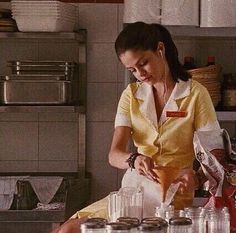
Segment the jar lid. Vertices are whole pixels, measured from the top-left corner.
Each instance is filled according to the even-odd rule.
[[[87,221],[83,223],[82,223],[80,227],[81,230],[86,229],[98,229],[106,227],[104,226],[106,225],[102,222],[94,221]]]
[[[139,224],[140,223],[138,218],[132,217],[119,217],[117,220],[117,222],[123,222],[131,225],[131,227],[137,227]]]
[[[160,217],[150,217],[142,219],[142,223],[159,223],[162,227],[166,227],[168,226],[168,222],[164,219]]]
[[[107,223],[107,219],[99,217],[95,217],[93,218],[89,218],[85,221],[88,222],[92,222],[96,221],[97,222],[101,222],[105,224]]]
[[[155,231],[155,233],[158,229],[158,231],[162,229],[161,225],[150,223],[142,223],[138,226],[138,230],[141,231]]]
[[[190,218],[182,217],[174,217],[170,219],[169,222],[170,225],[190,225],[192,224],[192,220]]]
[[[106,230],[128,230],[132,227],[128,224],[123,222],[109,222],[111,223],[107,223],[106,226]]]

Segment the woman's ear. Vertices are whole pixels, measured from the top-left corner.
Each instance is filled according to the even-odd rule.
[[[163,58],[163,57],[165,54],[165,47],[163,42],[159,42],[157,47],[157,51],[162,58]]]

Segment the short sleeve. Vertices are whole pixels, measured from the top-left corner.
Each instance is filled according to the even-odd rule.
[[[194,126],[196,131],[202,131],[215,130],[220,129],[219,122],[218,124],[216,113],[210,96],[207,89],[205,87],[201,86],[197,99],[196,100],[195,117]]]
[[[115,127],[120,126],[126,126],[131,127],[130,107],[131,95],[131,90],[129,86],[123,91],[123,92],[121,96],[119,101],[116,115],[115,120]]]

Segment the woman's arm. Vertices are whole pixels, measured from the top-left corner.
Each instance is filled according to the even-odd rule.
[[[131,129],[130,127],[122,126],[118,126],[120,127],[116,127],[114,133],[110,151],[109,154],[109,163],[113,166],[121,169],[125,169],[129,168],[129,165],[127,161],[130,157],[132,153],[129,152],[127,146],[129,141],[131,137]],[[157,180],[157,174],[153,172],[154,164],[153,160],[149,157],[142,154],[138,154],[134,161],[134,167],[140,175],[142,175],[146,176],[150,179],[155,180]]]
[[[131,136],[131,129],[130,127],[122,126],[118,126],[120,127],[116,127],[114,132],[112,141],[111,148],[109,154],[109,163],[113,166],[121,169],[125,169],[129,168],[128,164],[126,161],[129,157],[130,156],[130,152],[128,152],[128,148],[127,148],[129,140],[130,140]]]

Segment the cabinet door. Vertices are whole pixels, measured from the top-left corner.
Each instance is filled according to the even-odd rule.
[[[32,172],[37,171],[38,167],[38,123],[36,122],[6,121],[2,122],[1,120],[0,125],[0,161],[1,159],[0,168],[1,172]]]

